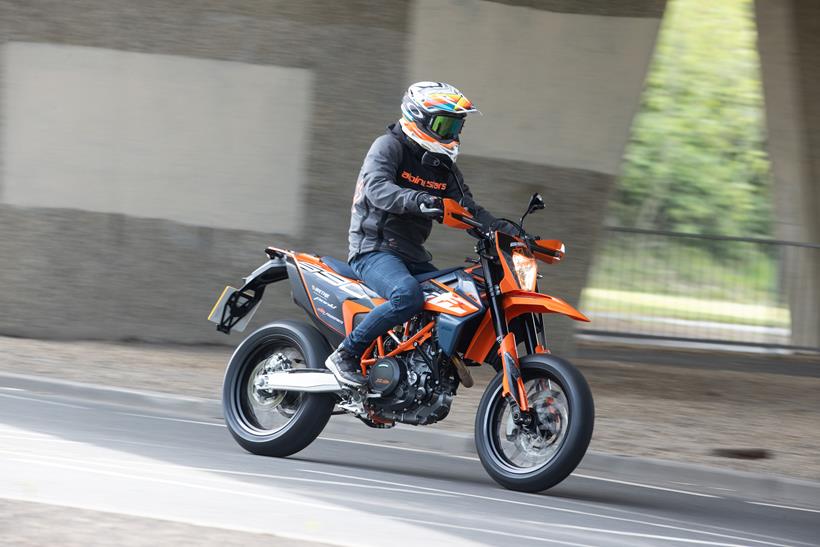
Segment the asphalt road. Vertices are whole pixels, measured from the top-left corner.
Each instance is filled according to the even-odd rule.
[[[348,545],[401,546],[435,542],[440,545],[497,545],[522,544],[573,545],[746,545],[755,546],[818,545],[820,541],[820,500],[796,503],[744,494],[742,488],[722,486],[719,480],[701,483],[649,468],[639,477],[613,466],[612,470],[582,468],[558,487],[540,495],[504,491],[488,478],[464,437],[415,429],[371,430],[348,419],[334,417],[326,433],[303,452],[283,460],[248,455],[234,443],[217,415],[191,416],[162,405],[141,409],[7,386],[0,388],[0,498],[104,512],[247,533],[270,534],[291,540]],[[107,537],[99,537],[99,544],[109,544]]]

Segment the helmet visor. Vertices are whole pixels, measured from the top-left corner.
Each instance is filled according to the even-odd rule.
[[[442,115],[434,115],[431,120],[429,127],[432,132],[443,140],[451,140],[457,138],[464,124],[464,118]]]

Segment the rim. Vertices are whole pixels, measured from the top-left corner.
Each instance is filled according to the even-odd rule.
[[[565,441],[569,427],[570,411],[565,391],[557,381],[543,372],[537,372],[539,376],[524,381],[530,406],[534,411],[534,423],[530,426],[518,426],[514,423],[510,406],[500,395],[501,386],[494,394],[494,401],[488,408],[484,422],[488,428],[490,449],[490,454],[496,464],[509,472],[517,474],[527,474],[536,472],[549,464],[559,452]]]
[[[245,364],[234,391],[240,426],[249,433],[260,436],[273,434],[288,426],[300,408],[303,397],[302,393],[265,389],[265,378],[268,373],[297,368],[307,368],[305,358],[299,349],[292,342],[285,340],[276,340],[257,350]]]

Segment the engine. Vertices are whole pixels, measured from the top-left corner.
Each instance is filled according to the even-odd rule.
[[[370,400],[377,416],[389,420],[393,420],[414,425],[424,425],[434,423],[446,417],[449,412],[457,383],[452,377],[439,377],[433,371],[424,356],[420,355],[419,351],[430,351],[426,348],[410,353],[408,357],[383,357],[371,366],[368,377],[370,391],[381,396]]]

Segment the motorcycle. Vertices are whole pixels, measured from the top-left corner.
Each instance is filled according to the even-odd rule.
[[[473,387],[470,369],[487,362],[498,372],[485,388],[475,419],[475,444],[482,466],[493,479],[508,489],[530,492],[543,491],[561,482],[576,468],[586,452],[593,431],[594,405],[589,385],[576,367],[547,350],[542,313],[556,313],[584,322],[589,319],[563,300],[538,292],[538,260],[551,265],[563,259],[566,249],[561,241],[540,239],[527,235],[522,226],[527,215],[546,206],[536,193],[519,222],[509,221],[519,232],[517,236],[483,228],[456,200],[445,199],[442,224],[467,231],[476,238],[477,259],[468,259],[469,265],[416,275],[426,297],[422,313],[380,335],[361,357],[361,370],[367,381],[359,389],[340,384],[323,363],[332,350],[383,299],[367,287],[344,261],[275,247],[265,249],[269,260],[246,277],[241,288],[226,287],[208,317],[223,334],[245,329],[269,285],[288,279],[294,302],[306,312],[311,323],[277,320],[256,330],[237,347],[228,364],[223,385],[223,403],[226,425],[237,443],[253,454],[286,457],[304,449],[321,433],[332,414],[349,413],[375,429],[397,424],[428,425],[445,419],[460,387]]]

